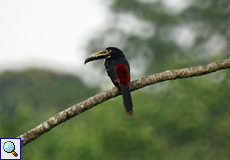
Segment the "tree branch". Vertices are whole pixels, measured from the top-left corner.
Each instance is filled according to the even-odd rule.
[[[57,114],[49,119],[38,126],[21,135],[16,138],[21,138],[21,147],[32,141],[50,130],[56,126],[77,115],[111,98],[113,98],[119,95],[120,94],[117,88],[113,86],[113,88],[98,94],[67,109]],[[171,80],[179,78],[187,78],[195,76],[200,76],[220,70],[230,68],[230,59],[225,59],[227,60],[220,61],[206,65],[202,66],[187,68],[180,69],[170,70],[160,73],[159,73],[131,82],[130,88],[132,92],[133,91],[144,87],[150,85],[160,82],[168,80]]]

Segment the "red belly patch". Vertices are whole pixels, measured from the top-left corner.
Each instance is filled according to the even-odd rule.
[[[129,85],[130,80],[130,76],[128,71],[126,65],[122,64],[120,64],[116,66],[115,69],[116,75],[116,79],[119,85],[120,86],[124,87],[128,87]]]

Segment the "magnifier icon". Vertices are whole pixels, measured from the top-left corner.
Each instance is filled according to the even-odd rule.
[[[8,153],[12,153],[16,158],[18,155],[14,150],[15,150],[15,146],[13,142],[9,141],[8,141],[4,143],[3,147],[4,151]]]

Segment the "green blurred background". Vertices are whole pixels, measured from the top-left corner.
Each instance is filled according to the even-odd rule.
[[[191,159],[230,160],[230,70],[223,70],[218,72],[199,77],[169,81],[157,84],[132,92],[134,108],[134,116],[130,118],[125,118],[121,96],[111,99],[58,126],[22,148],[22,159],[44,160],[49,159],[106,159],[152,159],[187,160]],[[112,0],[108,5],[109,9],[113,14],[109,20],[107,29],[94,34],[85,48],[89,54],[103,49],[112,44],[122,49],[130,63],[133,80],[159,72],[172,69],[176,69],[201,65],[228,58],[230,54],[229,48],[230,38],[230,0],[197,0],[189,1],[188,6],[180,10],[174,10],[166,5],[168,1]],[[89,87],[79,77],[55,73],[51,71],[31,69],[21,72],[5,72],[0,75],[0,137],[16,137],[35,127],[57,113],[102,91],[101,86],[95,87]],[[124,29],[119,26],[134,23],[137,27]],[[102,68],[102,61],[93,63],[94,67],[98,69]],[[137,34],[138,23],[141,22],[143,34]],[[100,71],[105,74],[104,70]]]

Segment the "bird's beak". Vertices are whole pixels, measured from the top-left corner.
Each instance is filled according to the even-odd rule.
[[[86,58],[85,62],[84,63],[85,65],[88,61],[89,62],[94,60],[106,58],[110,56],[109,52],[106,50],[102,50],[104,51],[100,51],[93,54]]]

